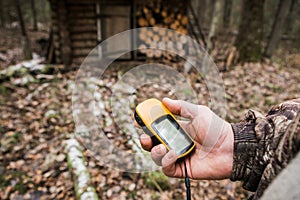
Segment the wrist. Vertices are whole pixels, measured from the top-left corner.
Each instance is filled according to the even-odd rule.
[[[255,123],[247,122],[240,122],[242,123],[232,124],[232,128],[234,137],[233,152],[233,161],[232,172],[230,178],[233,181],[241,180],[245,181],[249,179],[249,176],[252,169],[252,167],[254,163],[255,154],[257,146],[257,143],[254,130]]]
[[[232,173],[230,178],[233,182],[239,180],[243,181],[243,188],[244,188],[250,191],[256,191],[263,172],[266,165],[267,161],[262,162],[264,153],[265,139],[262,139],[266,136],[260,131],[257,133],[258,128],[266,129],[269,125],[266,119],[262,116],[256,117],[255,113],[251,110],[247,113],[245,121],[236,124],[232,124],[232,127],[234,135],[234,139],[233,164]]]
[[[226,137],[225,143],[226,149],[226,160],[227,166],[226,164],[225,169],[226,173],[225,173],[227,178],[231,178],[230,177],[232,173],[233,165],[234,158],[233,160],[234,150],[234,134],[233,130],[231,126],[227,121],[224,130],[224,134]]]

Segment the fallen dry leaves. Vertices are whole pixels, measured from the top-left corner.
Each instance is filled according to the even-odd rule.
[[[74,199],[74,184],[67,165],[64,140],[69,139],[74,130],[71,106],[72,87],[76,72],[72,71],[61,74],[58,70],[44,75],[28,72],[34,80],[24,84],[14,81],[23,77],[18,75],[1,80],[0,112],[0,195],[0,199]],[[262,63],[246,63],[240,66],[235,66],[222,74],[226,93],[227,105],[227,119],[231,122],[240,121],[247,109],[252,108],[265,113],[272,105],[288,99],[299,97],[300,93],[300,68],[269,62]],[[144,174],[127,173],[114,170],[93,157],[86,151],[85,156],[92,183],[100,199],[183,199],[185,195],[184,181],[177,179],[166,179],[167,187],[162,192],[154,186],[147,184],[148,176]],[[222,181],[192,181],[192,199],[247,199],[247,193],[241,188],[240,183],[233,183],[228,180]],[[128,143],[130,137],[116,127],[114,121],[108,120],[112,109],[109,104],[104,103],[102,108],[106,110],[107,116],[103,118],[102,124],[104,131],[109,139],[114,139],[115,145],[123,149],[132,151],[132,144]],[[135,64],[127,62],[125,63],[117,63],[118,67],[111,70],[103,79],[98,88],[101,98],[109,98],[111,93],[110,88],[117,81],[121,74],[125,72],[123,68]],[[165,83],[165,88],[158,85],[140,87],[134,99],[134,103],[153,96],[160,98],[166,96],[175,97],[172,88],[172,84]],[[192,71],[184,76],[189,79],[198,96],[199,102],[208,106],[209,94],[202,77]],[[173,68],[180,67],[177,62]],[[51,66],[55,68],[60,66]]]

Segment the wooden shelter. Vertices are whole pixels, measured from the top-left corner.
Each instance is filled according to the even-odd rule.
[[[78,64],[82,62],[89,52],[105,39],[120,32],[134,28],[139,27],[155,26],[173,29],[186,34],[188,33],[188,25],[192,23],[188,13],[188,1],[184,0],[147,0],[143,1],[133,0],[50,0],[51,8],[51,16],[52,26],[50,40],[50,46],[48,56],[48,60],[53,63],[62,63],[68,65],[72,63]],[[158,36],[153,33],[145,33],[138,38],[147,42],[151,36],[156,41]],[[135,51],[133,53],[123,56],[122,59],[134,59],[138,57]],[[119,45],[133,45],[134,41],[128,40]]]

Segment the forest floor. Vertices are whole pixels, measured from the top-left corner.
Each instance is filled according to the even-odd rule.
[[[57,65],[47,65],[49,70],[45,72],[39,71],[31,71],[26,69],[8,76],[0,76],[0,185],[0,199],[75,199],[73,178],[68,168],[65,144],[67,139],[71,138],[75,130],[72,112],[72,90],[76,77],[77,71],[70,71],[60,70],[65,66]],[[272,105],[300,96],[300,75],[299,54],[288,55],[272,61],[266,60],[260,63],[246,63],[233,65],[226,71],[220,73],[223,80],[226,96],[226,108],[227,112],[226,119],[231,122],[239,122],[249,108],[266,113]],[[91,183],[95,188],[100,199],[183,199],[185,195],[184,180],[167,178],[158,171],[147,173],[131,173],[114,170],[93,157],[89,152],[85,151],[86,164],[91,175]],[[193,181],[191,183],[192,199],[246,199],[249,193],[242,189],[240,183],[227,180],[217,181]],[[138,64],[131,62],[115,62],[115,67],[103,77],[103,83],[97,86],[99,93],[108,95],[111,88],[118,80],[128,67]],[[203,79],[196,72],[192,71],[182,75],[189,80],[199,99],[199,103],[209,105],[209,99]],[[9,56],[9,51],[21,52],[17,46],[10,46],[11,42],[6,41],[7,49],[0,45],[0,52],[7,58],[1,61],[1,70],[5,70],[9,66],[21,61],[22,57]],[[168,94],[168,90],[143,87],[139,91],[135,98],[135,103],[153,95],[159,98]],[[110,104],[105,104],[105,111],[111,112]],[[177,62],[170,65],[178,69]],[[42,33],[36,37],[44,37]],[[112,133],[115,127],[110,127]],[[122,137],[120,141],[125,143]]]

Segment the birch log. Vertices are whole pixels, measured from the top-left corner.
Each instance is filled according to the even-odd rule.
[[[75,191],[76,199],[81,200],[97,200],[99,199],[96,192],[95,188],[91,185],[91,178],[87,168],[85,165],[85,161],[83,153],[83,149],[77,141],[76,139],[72,138],[66,141],[67,154],[68,166],[72,174],[72,175],[74,182],[74,187]]]

